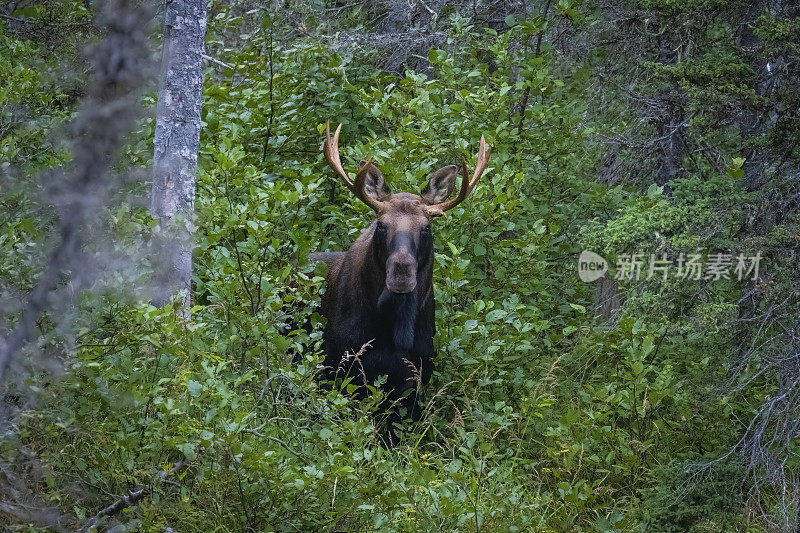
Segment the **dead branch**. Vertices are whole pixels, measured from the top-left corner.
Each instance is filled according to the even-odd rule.
[[[102,510],[94,516],[90,518],[82,529],[82,531],[88,531],[95,527],[102,518],[112,516],[126,508],[136,504],[143,499],[149,492],[145,487],[131,490],[115,502]]]
[[[147,487],[138,487],[129,491],[113,503],[102,510],[88,520],[80,530],[86,532],[97,526],[101,519],[112,516],[127,508],[137,504],[146,497],[151,492]],[[154,480],[161,483],[169,483],[169,477],[175,474],[187,464],[183,459],[174,464],[172,468],[163,470],[154,476]]]
[[[149,11],[128,0],[116,0],[108,2],[99,18],[99,26],[105,29],[107,37],[95,47],[91,54],[95,79],[87,85],[88,93],[75,124],[75,137],[73,170],[55,186],[62,192],[70,191],[61,207],[57,231],[57,242],[49,254],[41,275],[25,303],[19,320],[11,334],[0,340],[0,380],[29,339],[41,314],[52,308],[51,295],[58,287],[63,274],[71,269],[80,273],[86,261],[82,252],[83,236],[91,222],[99,212],[104,199],[101,191],[107,190],[111,176],[110,168],[125,137],[132,129],[138,107],[137,92],[143,78],[148,51],[146,46]],[[73,285],[81,286],[82,278],[76,274]]]

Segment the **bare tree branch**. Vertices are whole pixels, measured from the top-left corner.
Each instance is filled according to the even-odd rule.
[[[136,504],[144,498],[148,493],[147,489],[142,487],[137,489],[131,490],[115,502],[102,510],[94,516],[89,519],[82,529],[82,531],[88,531],[95,526],[102,518],[115,515],[126,508]]]
[[[97,45],[90,54],[94,73],[94,80],[87,85],[88,94],[74,125],[75,135],[73,166],[56,184],[52,193],[56,198],[63,198],[57,230],[57,241],[50,253],[42,273],[22,309],[21,317],[12,333],[0,341],[0,380],[29,339],[40,315],[52,307],[51,294],[58,287],[61,276],[70,271],[81,271],[84,256],[82,252],[83,234],[98,212],[98,206],[102,204],[103,196],[99,191],[106,191],[110,177],[110,168],[126,135],[131,131],[138,106],[136,97],[143,78],[148,52],[146,46],[150,11],[129,0],[112,0],[107,2],[97,24],[105,30],[106,38]],[[80,276],[74,276],[76,284],[80,286]]]

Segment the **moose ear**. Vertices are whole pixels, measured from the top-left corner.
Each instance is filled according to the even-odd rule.
[[[452,193],[455,187],[455,183],[458,172],[458,167],[454,165],[448,165],[432,173],[428,182],[420,194],[423,199],[427,204],[432,205],[440,203],[447,199]]]
[[[367,195],[378,200],[382,200],[386,197],[391,194],[391,190],[386,184],[383,175],[376,165],[369,163],[369,167],[367,171],[367,175],[365,181],[364,190]],[[359,162],[359,171],[362,170],[367,161],[363,160]]]

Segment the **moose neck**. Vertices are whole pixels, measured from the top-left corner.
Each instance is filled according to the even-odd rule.
[[[386,288],[386,269],[384,264],[380,264],[373,249],[373,233],[368,235],[368,248],[363,266],[362,276],[365,282],[364,286],[372,288],[364,296],[375,304],[379,319],[390,331],[389,337],[394,347],[403,351],[409,351],[413,349],[415,342],[415,333],[421,306],[428,298],[429,293],[432,289],[432,251],[420,258],[417,274],[417,287],[409,293],[393,293]]]
[[[392,328],[392,338],[394,346],[400,350],[409,351],[413,348],[415,327],[419,309],[416,288],[411,292],[401,294],[393,293],[384,287],[377,301],[378,311],[384,321]]]

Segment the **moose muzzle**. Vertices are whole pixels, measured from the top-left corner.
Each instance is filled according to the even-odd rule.
[[[389,256],[386,266],[386,286],[389,291],[400,294],[412,292],[416,288],[417,282],[416,278],[418,265],[416,257],[404,249]]]

